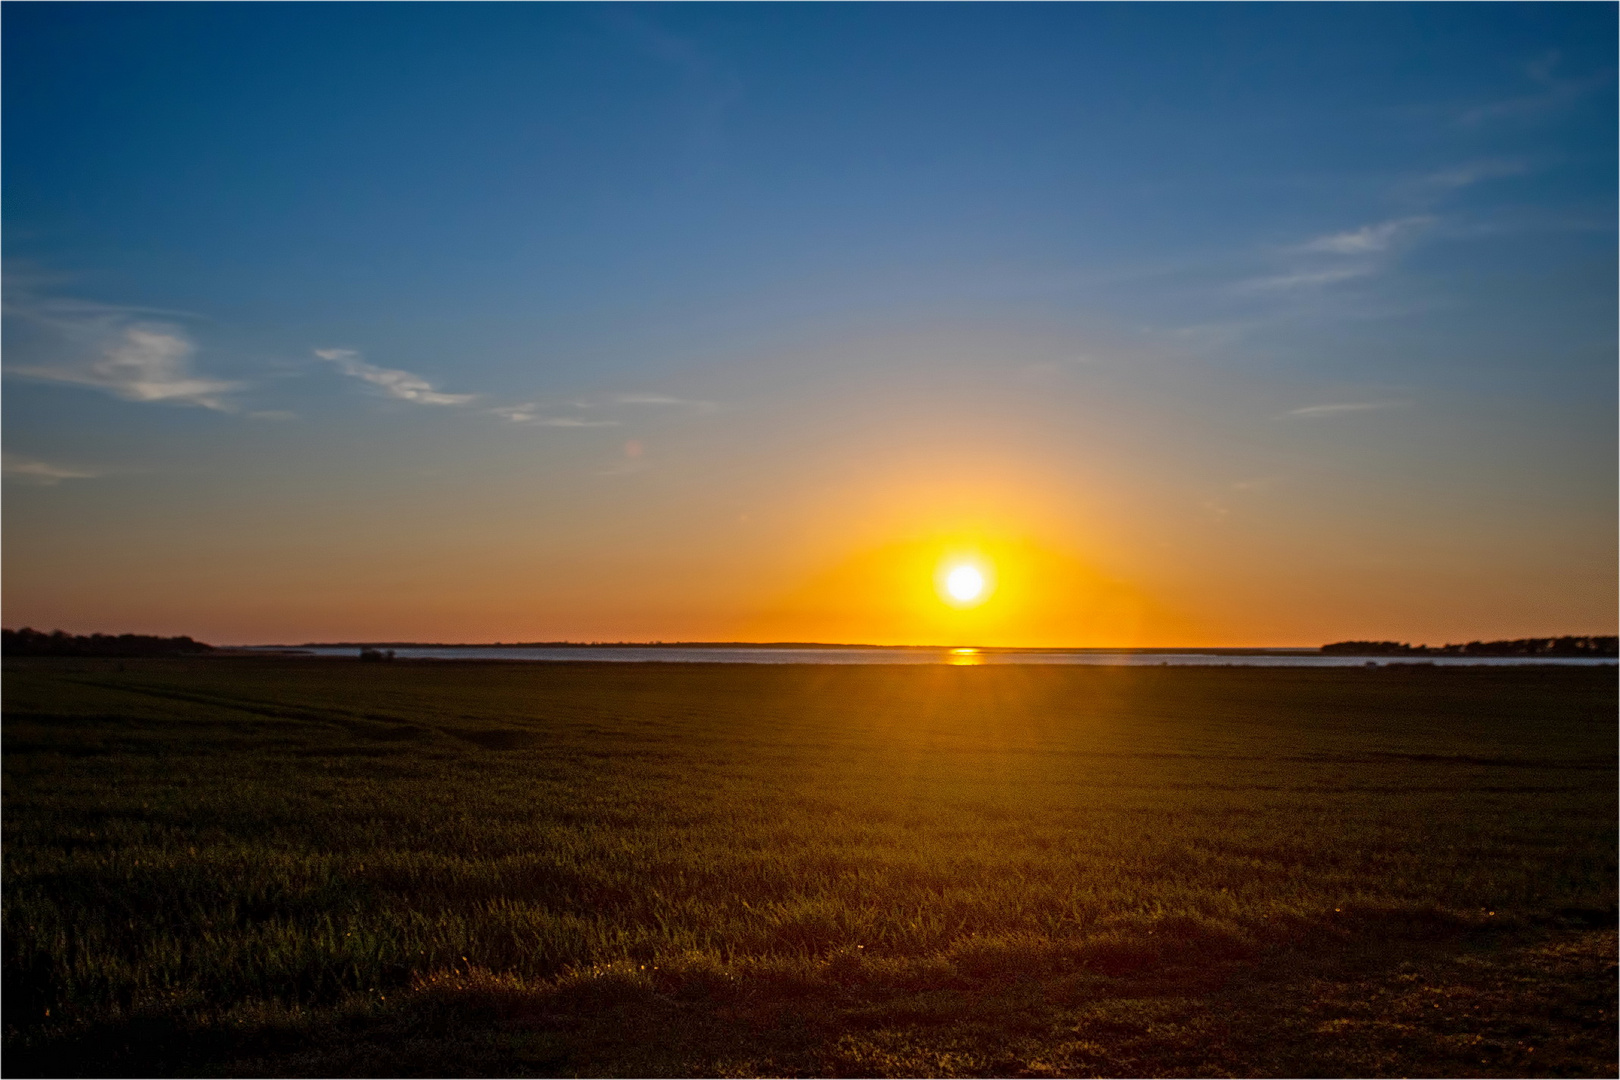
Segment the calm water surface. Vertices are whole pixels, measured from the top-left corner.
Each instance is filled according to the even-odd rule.
[[[490,659],[549,662],[644,662],[786,664],[1019,664],[1046,665],[1304,667],[1355,667],[1396,663],[1430,663],[1440,666],[1496,666],[1534,664],[1586,665],[1615,664],[1615,659],[1512,657],[1467,657],[1371,658],[1286,650],[1273,650],[1237,653],[1203,652],[1156,653],[1090,650],[1046,650],[818,647],[793,648],[662,646],[497,647],[493,646],[436,646],[395,648],[395,655],[402,659]],[[304,646],[300,650],[314,655],[355,656],[358,647]]]

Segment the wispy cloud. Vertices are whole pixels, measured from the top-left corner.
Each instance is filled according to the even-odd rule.
[[[629,392],[609,395],[595,400],[584,399],[548,404],[533,401],[489,406],[484,411],[511,424],[538,427],[566,429],[634,428],[649,420],[648,410],[664,410],[666,415],[689,417],[719,409],[719,403],[656,392]],[[625,443],[625,460],[606,470],[608,474],[638,471],[645,466],[640,460],[643,443],[633,438]]]
[[[91,387],[133,402],[179,404],[230,412],[236,407],[225,396],[243,387],[240,383],[197,374],[191,365],[197,348],[186,330],[173,322],[151,319],[152,309],[124,307],[70,299],[36,297],[24,287],[11,289],[5,304],[6,318],[21,329],[24,340],[18,350],[25,359],[5,365],[6,374],[30,379]]]
[[[1420,179],[1417,186],[1438,192],[1460,190],[1486,181],[1522,175],[1532,170],[1529,162],[1519,159],[1490,159],[1469,162],[1428,174]]]
[[[1375,275],[1387,267],[1389,258],[1397,248],[1437,221],[1432,215],[1415,215],[1364,225],[1353,229],[1320,235],[1299,244],[1273,251],[1273,256],[1288,267],[1280,272],[1241,280],[1234,285],[1236,292],[1249,294],[1320,288]]]
[[[620,426],[618,421],[601,419],[590,419],[573,416],[540,416],[540,406],[536,403],[493,407],[488,411],[512,423],[549,427],[570,428],[612,427]]]
[[[562,406],[528,402],[490,407],[487,411],[511,423],[556,428],[595,428],[624,426],[627,409],[657,409],[684,410],[690,413],[706,412],[719,408],[716,402],[651,392],[617,393],[598,401],[576,400]]]
[[[5,477],[43,486],[54,486],[63,480],[95,478],[102,474],[93,471],[53,464],[35,459],[5,454],[0,459],[0,470]]]
[[[329,348],[314,350],[314,355],[335,365],[345,374],[379,387],[387,396],[420,404],[445,406],[464,405],[474,400],[477,395],[444,393],[420,376],[403,370],[383,368],[363,361],[357,350]]]
[[[712,409],[717,407],[715,402],[683,398],[657,393],[628,393],[616,395],[612,400],[616,403],[628,405],[674,407],[701,409]]]
[[[538,406],[532,403],[492,407],[489,412],[513,423],[527,423],[535,420]]]
[[[1363,226],[1353,230],[1325,235],[1309,241],[1299,248],[1304,252],[1351,256],[1374,254],[1386,251],[1400,238],[1433,223],[1433,216],[1422,215],[1402,218]]]
[[[1239,283],[1238,290],[1248,292],[1265,292],[1324,286],[1371,275],[1375,269],[1372,265],[1357,265],[1303,270],[1252,279]]]
[[[1381,401],[1340,402],[1306,406],[1289,410],[1279,415],[1285,417],[1301,417],[1305,418],[1329,416],[1409,407],[1413,403],[1408,400],[1387,400]]]
[[[1531,122],[1557,113],[1571,106],[1589,93],[1606,85],[1612,77],[1610,73],[1604,72],[1584,78],[1563,78],[1554,74],[1562,58],[1556,50],[1549,50],[1526,62],[1523,70],[1528,79],[1540,88],[1526,93],[1501,99],[1464,110],[1457,118],[1458,125],[1465,127],[1478,127],[1496,122]]]
[[[170,402],[226,411],[233,409],[221,396],[239,388],[239,383],[200,377],[190,372],[190,362],[196,348],[183,331],[173,327],[150,324],[125,327],[119,337],[102,348],[100,356],[84,365],[26,366],[15,369],[18,375],[85,385],[111,392],[127,400],[142,402]]]

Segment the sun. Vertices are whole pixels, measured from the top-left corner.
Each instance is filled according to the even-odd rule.
[[[946,576],[946,589],[952,598],[960,602],[969,602],[978,599],[984,588],[983,574],[975,567],[967,565],[954,567]]]
[[[976,558],[953,557],[942,560],[936,571],[935,582],[940,599],[950,606],[960,609],[974,607],[986,600],[992,591],[992,577],[988,565]]]

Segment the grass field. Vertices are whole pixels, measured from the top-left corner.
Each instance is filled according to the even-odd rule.
[[[4,690],[4,1065],[8,1074],[1616,1075],[1616,679],[1613,670],[1437,668],[1328,669],[613,665],[202,659],[7,661]]]

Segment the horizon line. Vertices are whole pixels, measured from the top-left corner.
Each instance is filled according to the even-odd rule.
[[[964,649],[985,652],[1236,652],[1318,651],[1320,645],[1251,646],[1002,646],[961,643],[907,644],[881,644],[860,642],[723,640],[719,641],[682,640],[671,641],[599,640],[577,641],[573,640],[469,642],[365,641],[355,640],[224,646],[218,648],[278,649],[321,648],[746,648],[785,649],[801,648],[942,651]]]

